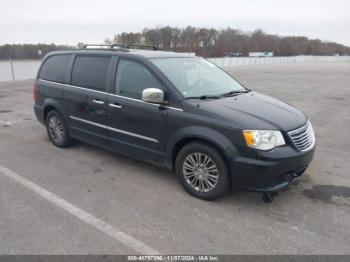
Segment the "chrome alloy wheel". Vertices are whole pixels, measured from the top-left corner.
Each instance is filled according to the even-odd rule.
[[[57,144],[61,144],[63,140],[64,136],[64,130],[63,125],[61,121],[58,117],[54,116],[52,116],[49,120],[49,132],[51,137],[54,141]]]
[[[195,190],[201,192],[208,192],[214,189],[218,182],[218,170],[216,165],[212,159],[207,155],[203,153],[195,152],[188,155],[185,159],[183,163],[183,174],[187,183]]]

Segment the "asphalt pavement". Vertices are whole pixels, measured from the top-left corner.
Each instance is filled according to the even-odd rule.
[[[279,99],[303,110],[310,118],[316,133],[317,147],[315,157],[305,175],[284,191],[270,204],[263,203],[260,194],[235,189],[224,198],[211,202],[202,201],[187,194],[178,183],[173,172],[138,161],[80,142],[67,149],[56,148],[48,140],[45,129],[36,119],[33,112],[32,81],[0,82],[0,254],[134,254],[138,253],[191,254],[350,254],[350,242],[350,63],[301,62],[288,64],[245,66],[226,69],[247,87]]]

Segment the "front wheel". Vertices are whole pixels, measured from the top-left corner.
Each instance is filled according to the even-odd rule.
[[[181,149],[177,156],[175,164],[175,168],[177,176],[181,184],[187,192],[194,196],[204,200],[213,200],[219,198],[229,191],[231,183],[229,173],[226,162],[224,160],[221,154],[218,150],[207,144],[200,142],[192,142]]]

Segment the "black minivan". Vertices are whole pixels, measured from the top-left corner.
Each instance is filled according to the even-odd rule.
[[[315,146],[315,135],[310,122],[305,114],[296,108],[272,98],[247,89],[220,68],[205,59],[180,53],[124,48],[113,46],[104,49],[85,47],[79,50],[53,52],[46,55],[41,64],[34,86],[35,114],[39,121],[46,126],[48,135],[53,144],[59,147],[67,147],[75,139],[113,150],[118,153],[175,170],[177,176],[184,189],[196,197],[207,200],[216,199],[228,191],[232,185],[251,190],[262,192],[275,192],[286,187],[297,177],[303,174],[313,157]]]

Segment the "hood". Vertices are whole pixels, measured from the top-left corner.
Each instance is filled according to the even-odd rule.
[[[303,112],[289,105],[271,97],[254,92],[248,92],[250,93],[241,94],[236,96],[213,100],[204,100],[199,102],[199,108],[205,111],[206,114],[213,114],[217,117],[229,122],[228,125],[229,127],[231,122],[233,128],[244,129],[266,129],[288,131],[295,129],[305,124],[307,120],[307,118]]]

